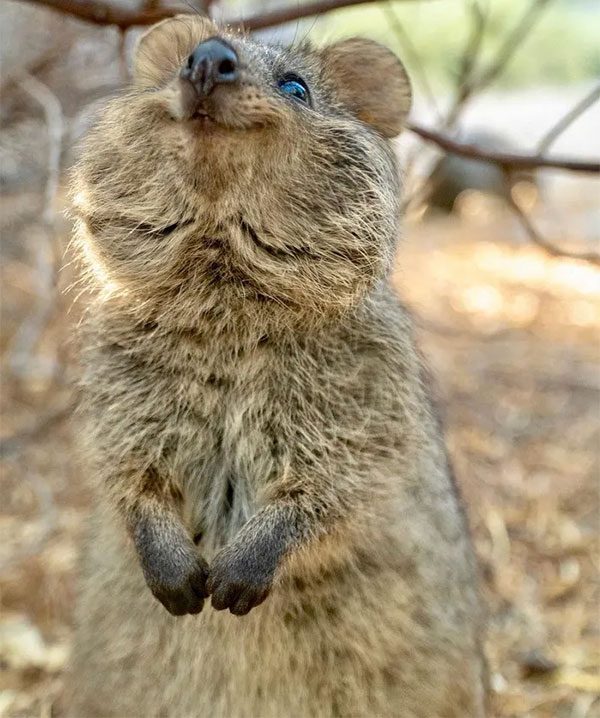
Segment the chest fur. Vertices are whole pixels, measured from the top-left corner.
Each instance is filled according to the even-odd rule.
[[[101,355],[95,354],[88,380],[88,395],[93,401],[94,436],[104,464],[117,463],[133,451],[146,463],[157,463],[181,491],[190,528],[219,544],[228,539],[255,512],[268,485],[289,470],[312,481],[333,482],[340,479],[365,482],[374,470],[382,471],[382,465],[397,465],[399,451],[407,457],[405,438],[413,433],[407,424],[411,382],[398,382],[398,368],[380,357],[379,343],[320,337],[310,344],[283,347],[265,341],[243,350],[185,337],[151,334],[104,345]]]
[[[285,459],[277,449],[285,426],[273,396],[268,357],[259,351],[250,356],[238,358],[234,365],[223,359],[219,360],[197,354],[195,361],[187,363],[184,370],[172,374],[164,390],[172,399],[166,406],[168,414],[165,423],[171,438],[164,454],[169,473],[182,491],[187,519],[193,531],[202,535],[205,544],[219,545],[230,538],[255,511],[261,490],[282,471]]]

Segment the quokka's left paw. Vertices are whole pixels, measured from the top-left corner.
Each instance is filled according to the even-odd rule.
[[[271,589],[275,567],[254,551],[238,547],[234,544],[224,548],[217,554],[210,567],[208,580],[206,585],[208,593],[212,595],[212,606],[217,610],[229,609],[232,614],[241,616],[246,614],[265,600]]]

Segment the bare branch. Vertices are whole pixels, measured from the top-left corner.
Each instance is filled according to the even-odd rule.
[[[515,200],[510,191],[509,180],[510,172],[516,170],[548,168],[600,174],[600,160],[584,161],[568,158],[549,158],[539,154],[529,155],[488,151],[472,144],[460,143],[440,133],[410,123],[407,128],[427,141],[433,143],[447,152],[478,161],[495,164],[504,171],[507,183],[506,199],[509,205],[525,229],[531,241],[552,255],[586,261],[600,265],[600,255],[595,252],[579,252],[562,248],[547,239],[536,229],[531,220]],[[416,195],[420,201],[424,201],[423,195]],[[583,100],[578,106],[579,108],[584,104]],[[430,194],[426,191],[425,198]]]
[[[471,29],[462,55],[461,66],[458,75],[456,93],[443,125],[444,130],[450,128],[455,124],[461,113],[464,106],[475,91],[475,86],[472,80],[479,58],[483,42],[487,20],[487,14],[481,8],[477,0],[471,0],[470,6],[471,22]]]
[[[583,113],[596,102],[600,99],[600,83],[598,83],[587,95],[568,112],[562,117],[558,121],[546,134],[539,143],[537,149],[537,154],[541,156],[545,154],[551,146],[566,129]]]
[[[245,30],[250,31],[274,26],[295,20],[322,14],[334,10],[357,5],[377,2],[377,0],[318,0],[308,3],[301,3],[299,2],[294,5],[255,15],[241,21],[226,23],[235,26],[239,26]]]
[[[480,72],[475,71],[481,48],[487,19],[477,0],[469,0],[473,19],[472,30],[466,44],[459,76],[460,85],[457,95],[444,123],[444,128],[452,127],[466,102],[476,93],[491,83],[501,74],[520,44],[524,41],[551,0],[532,0],[512,31],[507,34],[493,60]],[[479,161],[495,164],[505,171],[544,168],[548,168],[600,174],[600,160],[587,161],[570,158],[549,158],[543,154],[562,132],[600,96],[600,85],[557,123],[543,139],[535,155],[488,151],[471,144],[457,142],[442,133],[412,124],[408,128],[422,138],[448,152]],[[42,5],[99,25],[115,25],[123,30],[135,25],[148,25],[179,13],[189,13],[194,10],[189,6],[163,7],[153,1],[147,2],[141,10],[131,10],[115,6],[101,0],[24,0],[31,3]],[[230,21],[230,26],[250,31],[265,28],[351,6],[370,3],[377,0],[315,0],[308,4],[300,4],[258,14],[244,20]],[[596,255],[568,253],[557,248],[540,236],[519,207],[517,211],[533,240],[552,253],[597,261]],[[419,72],[420,66],[418,54],[391,7],[385,6],[384,10],[393,29],[399,37],[408,53],[412,55]],[[424,75],[420,79],[424,89],[435,108],[435,99]],[[209,3],[201,5],[208,8]]]
[[[461,59],[461,63],[458,75],[457,85],[460,87],[468,83],[478,60],[486,27],[488,16],[487,9],[483,10],[480,5],[478,0],[470,0],[469,5],[469,11],[472,19],[471,24],[471,28]]]
[[[521,170],[543,168],[558,169],[585,173],[600,174],[600,160],[592,160],[588,161],[571,158],[553,158],[534,155],[489,151],[472,144],[458,142],[439,132],[422,127],[413,123],[408,125],[408,129],[425,140],[434,144],[448,152],[472,159],[497,165],[507,170]]]
[[[123,29],[135,26],[146,26],[177,14],[189,14],[193,12],[189,6],[181,5],[165,7],[151,5],[138,9],[130,9],[99,0],[23,0],[31,3],[44,6],[97,25],[113,25]],[[302,3],[254,15],[242,20],[232,20],[227,23],[231,27],[251,31],[265,28],[351,6],[375,2],[378,0],[316,0],[308,4]],[[408,2],[415,0],[402,0]]]
[[[589,262],[600,265],[600,254],[593,252],[579,252],[566,249],[556,245],[545,237],[538,231],[529,217],[514,198],[510,190],[510,178],[507,172],[505,175],[505,181],[507,185],[507,200],[510,207],[516,215],[531,241],[540,247],[546,252],[554,256],[580,260]]]
[[[519,22],[517,23],[512,32],[508,33],[503,42],[494,59],[485,71],[481,73],[475,81],[475,89],[479,90],[493,82],[504,70],[506,66],[512,58],[516,50],[523,42],[534,28],[542,13],[553,0],[533,0]]]
[[[390,27],[397,37],[402,47],[407,58],[410,58],[413,72],[416,75],[427,100],[438,120],[441,122],[443,118],[440,112],[434,93],[423,68],[423,64],[420,56],[410,37],[410,35],[404,28],[391,2],[386,2],[381,5],[381,9],[387,20]]]
[[[472,3],[473,28],[463,54],[463,66],[459,79],[459,84],[456,96],[448,113],[444,127],[449,128],[454,125],[465,106],[472,96],[496,80],[503,72],[518,48],[528,36],[541,16],[542,12],[552,0],[532,0],[529,6],[511,32],[507,34],[504,41],[492,61],[483,70],[476,72],[477,59],[480,53],[487,17],[481,10],[476,2]]]
[[[149,25],[179,13],[191,13],[190,7],[180,6],[167,8],[161,7],[156,7],[152,4],[141,9],[130,9],[106,3],[101,0],[24,0],[30,3],[47,7],[60,12],[97,25],[114,25],[123,29],[138,25],[143,26]]]

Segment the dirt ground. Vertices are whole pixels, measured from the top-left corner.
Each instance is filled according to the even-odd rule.
[[[459,218],[412,224],[407,228],[394,281],[416,314],[422,347],[437,377],[440,408],[445,419],[449,446],[474,533],[490,615],[487,649],[491,667],[493,718],[591,718],[600,716],[599,523],[600,374],[599,370],[600,270],[582,262],[553,258],[518,237],[515,221],[499,212],[476,211]],[[68,237],[66,220],[49,229],[33,222],[40,198],[18,196],[2,199],[3,236],[11,235],[2,255],[2,432],[3,464],[0,486],[0,716],[46,717],[59,714],[63,670],[69,654],[77,556],[89,502],[72,444],[78,428],[71,422],[73,365],[71,342],[77,320],[77,309],[69,310],[77,289],[65,297],[54,288],[51,267],[62,252],[43,251],[49,231]],[[60,287],[73,282],[70,268],[61,273]]]

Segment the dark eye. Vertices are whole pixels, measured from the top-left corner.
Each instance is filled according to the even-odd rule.
[[[310,103],[310,94],[307,86],[303,79],[297,75],[291,74],[287,74],[278,80],[278,87],[281,92],[298,100],[306,104]]]

